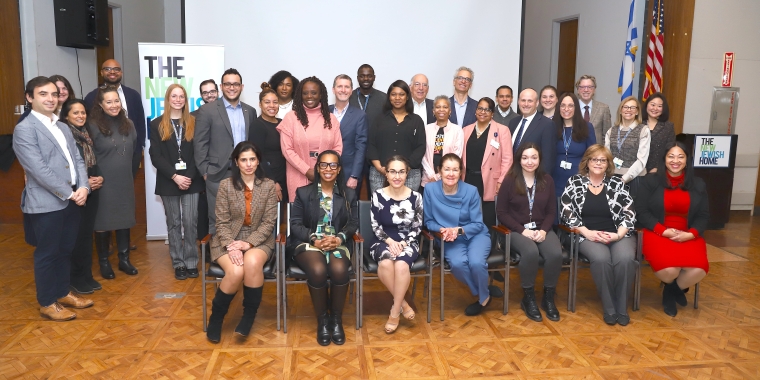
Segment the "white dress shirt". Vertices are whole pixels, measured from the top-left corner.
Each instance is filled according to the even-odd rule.
[[[123,108],[125,112],[125,116],[129,117],[128,116],[128,109],[126,100],[123,89],[121,84],[120,84],[117,90],[117,92],[119,96],[122,107]]]
[[[424,125],[428,125],[427,115],[426,102],[424,98],[421,103],[417,103],[414,99],[412,99],[414,107],[414,113],[418,115],[422,118]]]
[[[590,107],[588,108],[589,118],[591,114],[593,109],[593,99],[588,102],[590,103],[587,104],[583,102],[583,101],[579,99],[580,105],[581,115],[582,117],[585,111],[585,106],[586,106]]]
[[[72,185],[77,185],[77,179],[75,167],[73,160],[67,146],[65,137],[62,131],[56,124],[58,121],[58,116],[54,114],[52,115],[52,119],[32,109],[31,114],[35,116],[52,134],[63,152],[68,163],[68,167],[70,171]]]
[[[332,108],[334,108],[333,113],[335,115],[339,122],[342,122],[342,119],[345,115],[349,105],[347,102],[341,111],[337,105],[337,104]]]
[[[526,132],[530,125],[537,112],[534,112],[532,115],[525,117],[522,118],[517,125],[517,127],[512,135],[512,144],[514,145],[515,141],[518,136],[518,132],[519,133],[524,137]],[[520,133],[520,127],[523,123],[523,119],[526,119],[525,125],[522,131]]]

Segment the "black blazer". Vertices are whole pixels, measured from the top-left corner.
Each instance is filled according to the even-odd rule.
[[[427,116],[427,124],[430,124],[436,122],[436,119],[434,113],[434,100],[428,99],[426,98],[425,100]]]
[[[288,240],[288,247],[290,251],[300,244],[309,242],[311,234],[315,232],[318,223],[324,215],[319,203],[319,197],[313,184],[300,187],[296,191],[296,198],[292,205],[290,218],[291,230]],[[336,184],[333,194],[333,212],[332,225],[336,227],[336,231],[345,235],[346,240],[345,246],[350,250],[354,250],[351,241],[358,228],[358,201],[354,189],[344,188],[347,200],[342,197]],[[350,211],[346,208],[350,204]]]
[[[540,147],[541,151],[541,165],[545,172],[551,175],[555,165],[556,147],[557,138],[555,126],[552,120],[537,112],[529,124],[527,125],[528,129],[524,132],[521,140],[521,144],[529,141],[534,143]],[[523,117],[516,117],[511,119],[508,126],[510,130],[511,135],[514,136],[522,121]],[[515,162],[519,163],[520,157],[514,157]]]
[[[635,203],[638,222],[644,227],[653,231],[657,223],[664,223],[664,188],[657,173],[649,173],[640,182],[638,194]],[[709,220],[709,209],[708,196],[705,183],[700,177],[694,177],[694,183],[692,187],[688,192],[690,197],[690,203],[687,221],[687,226],[689,229],[694,228],[702,236],[707,227]]]
[[[163,114],[150,122],[150,145],[149,152],[152,164],[157,170],[155,192],[156,195],[176,196],[187,194],[198,193],[205,189],[205,184],[202,177],[196,167],[194,156],[194,152],[193,141],[186,141],[183,136],[181,143],[181,157],[187,166],[186,170],[176,170],[175,165],[178,161],[178,147],[174,131],[169,139],[165,141],[161,141],[159,130],[159,125],[163,117]],[[177,184],[170,178],[175,174],[182,175],[191,178],[192,183],[188,190],[180,190]]]

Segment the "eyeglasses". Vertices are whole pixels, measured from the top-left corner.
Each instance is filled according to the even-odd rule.
[[[622,109],[625,110],[631,111],[632,110],[637,110],[638,107],[636,106],[622,106]]]
[[[470,83],[472,82],[472,78],[460,76],[457,76],[453,79],[460,81],[464,81]]]
[[[201,94],[202,96],[215,95],[217,94],[217,90],[211,90],[209,91],[205,91],[201,92]]]
[[[418,87],[427,88],[428,86],[428,84],[426,83],[414,82],[413,85],[413,87]]]
[[[123,70],[122,69],[121,67],[104,67],[103,66],[102,71],[107,72],[112,72],[119,73]]]
[[[388,169],[387,174],[392,177],[399,176],[404,176],[408,173],[407,172],[406,170],[398,170],[400,171],[393,170],[389,170]]]
[[[566,105],[564,104],[560,104],[559,108],[562,109],[574,109],[575,105],[573,104]]]
[[[320,162],[318,165],[320,169],[327,169],[328,167],[332,170],[337,170],[339,166],[339,164],[334,162],[329,163],[325,162]]]
[[[576,87],[580,90],[591,90],[595,88],[595,86],[593,85],[589,86],[578,86]]]
[[[589,160],[593,163],[600,164],[607,164],[608,160],[605,158],[593,158]]]
[[[489,108],[479,107],[475,109],[477,110],[475,111],[480,112],[485,112],[483,113],[493,112],[493,110]]]
[[[224,82],[223,84],[222,82],[223,87],[228,88],[239,88],[243,85],[242,84],[238,82],[232,83],[228,82]]]

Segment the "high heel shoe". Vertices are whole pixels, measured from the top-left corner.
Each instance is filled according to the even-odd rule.
[[[402,305],[401,312],[406,320],[414,320],[416,314],[415,312],[409,304],[405,301],[404,301]]]
[[[397,330],[399,323],[399,318],[401,314],[401,312],[400,312],[394,317],[392,314],[392,308],[390,313],[389,318],[385,325],[385,331],[387,334],[391,334],[395,332]]]

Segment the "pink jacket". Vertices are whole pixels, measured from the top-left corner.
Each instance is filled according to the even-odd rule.
[[[280,134],[280,142],[283,155],[286,160],[286,178],[288,190],[289,201],[294,202],[297,188],[310,183],[305,174],[309,169],[313,168],[312,161],[309,156],[309,142],[303,126],[297,118],[294,111],[289,111],[277,127]],[[322,130],[319,146],[319,152],[327,150],[334,150],[341,154],[343,145],[339,122],[334,115],[330,113],[331,129],[324,128],[324,119],[321,114],[321,107],[313,109],[306,109],[309,124],[309,128],[318,128]]]
[[[437,180],[433,164],[433,154],[435,143],[435,137],[440,127],[434,122],[426,126],[426,150],[422,160],[422,178],[421,183],[423,187],[426,184]],[[444,142],[442,154],[453,153],[461,157],[462,156],[464,137],[461,127],[449,121],[446,127],[444,127]]]
[[[484,188],[483,201],[493,201],[498,191],[498,187],[509,170],[513,162],[512,141],[511,134],[508,127],[491,120],[490,125],[488,140],[482,164],[480,170],[482,173]],[[467,126],[463,129],[464,139],[464,145],[462,158],[464,164],[466,166],[467,142],[474,130],[476,122]],[[465,179],[466,171],[466,167],[462,174],[462,180]]]

